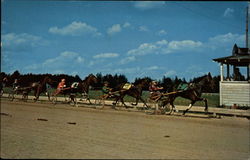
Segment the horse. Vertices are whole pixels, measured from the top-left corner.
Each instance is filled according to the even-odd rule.
[[[8,82],[9,81],[7,76],[2,79],[0,79],[0,98],[2,96],[4,92],[3,88],[5,87]]]
[[[21,100],[22,98],[22,100],[26,101],[28,100],[28,96],[32,89],[32,87],[18,87],[14,89],[9,94],[8,98],[12,101],[14,100],[16,95],[21,94],[22,96]]]
[[[209,112],[208,111],[207,99],[201,97],[202,93],[206,87],[212,89],[214,88],[215,84],[210,73],[210,71],[208,74],[203,76],[196,80],[198,81],[197,83],[193,83],[192,87],[190,87],[186,90],[182,91],[178,91],[175,87],[174,90],[173,94],[169,94],[167,100],[164,102],[163,102],[165,106],[168,102],[171,105],[173,110],[175,111],[176,109],[174,105],[174,102],[177,97],[182,97],[186,99],[189,99],[191,102],[188,107],[183,113],[184,116],[192,107],[197,101],[204,101],[205,105],[205,112]]]
[[[89,95],[89,87],[96,83],[98,82],[96,81],[98,81],[96,76],[92,74],[90,74],[82,81],[81,86],[81,91],[82,89],[81,93],[83,94],[83,98],[86,97],[86,98],[89,102],[91,105],[91,103],[88,93]]]
[[[81,93],[83,97],[85,96],[87,100],[88,100],[90,104],[92,104],[88,95],[89,91],[89,86],[93,85],[93,84],[97,83],[97,79],[95,75],[91,74],[90,74],[81,82],[75,82],[69,87],[65,88],[61,91],[61,94],[65,95],[63,96],[66,97],[66,95],[69,95],[69,99],[70,98],[72,102],[73,101],[75,105],[76,103],[75,96],[77,93]],[[53,94],[52,94],[52,96],[57,96]],[[73,85],[76,84],[75,86]]]
[[[123,100],[126,95],[133,97],[137,100],[136,101],[135,103],[132,103],[132,105],[136,106],[138,103],[140,99],[146,107],[146,108],[150,108],[149,107],[146,103],[144,99],[142,97],[142,93],[143,89],[148,89],[149,85],[149,79],[145,78],[141,80],[136,84],[132,84],[129,89],[124,89],[124,85],[127,83],[123,83],[121,84],[117,87],[119,92],[120,96],[117,97],[116,100],[115,104],[117,104],[118,100],[120,100],[125,107],[128,108],[128,107],[124,102],[124,100]]]
[[[31,85],[31,86],[34,91],[34,97],[35,95],[34,101],[37,101],[38,100],[40,95],[42,92],[46,92],[48,88],[47,84],[48,85],[50,85],[50,86],[54,83],[56,82],[54,81],[48,76],[46,76],[40,83],[38,82],[33,82]],[[47,95],[50,102],[50,95],[48,92],[48,95]]]

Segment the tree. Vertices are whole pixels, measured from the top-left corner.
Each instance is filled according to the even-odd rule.
[[[12,78],[14,82],[14,79],[18,79],[20,76],[20,74],[18,70],[15,70],[17,71],[13,72],[12,76],[11,74],[11,80]]]

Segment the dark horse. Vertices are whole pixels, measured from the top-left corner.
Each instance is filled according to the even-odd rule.
[[[141,80],[136,84],[131,84],[131,87],[129,89],[125,89],[122,87],[126,84],[124,83],[121,84],[115,89],[119,91],[120,96],[116,98],[116,100],[115,104],[120,100],[125,107],[128,108],[126,104],[124,102],[124,97],[127,95],[135,98],[136,100],[136,102],[131,104],[136,106],[138,103],[140,99],[148,109],[149,107],[146,103],[144,99],[142,97],[142,93],[145,88],[147,90],[149,87],[149,83],[150,83],[149,79],[145,78]]]
[[[9,81],[7,76],[5,77],[0,79],[0,96],[2,96],[4,91],[3,90],[3,89],[6,85],[8,82]]]
[[[81,82],[75,82],[69,87],[62,90],[61,93],[62,94],[65,96],[68,95],[70,98],[72,102],[73,100],[74,104],[76,104],[75,95],[78,93],[82,94],[83,97],[86,97],[86,100],[88,100],[90,104],[91,104],[91,103],[90,99],[88,95],[89,91],[89,87],[94,84],[97,83],[97,79],[95,75],[91,74],[90,74]],[[75,86],[71,86],[74,84],[76,84]]]
[[[168,95],[168,100],[167,100],[175,111],[174,100],[178,97],[182,97],[191,100],[191,102],[189,106],[183,113],[183,115],[190,110],[193,105],[198,101],[204,101],[205,105],[205,112],[209,111],[208,110],[207,99],[201,97],[202,93],[205,89],[210,89],[214,88],[214,83],[212,79],[212,77],[210,73],[208,73],[208,74],[196,80],[199,82],[193,84],[191,88],[190,86],[187,90],[181,91],[177,91],[176,89],[174,90],[176,93]]]
[[[47,85],[51,85],[50,86],[54,84],[56,82],[54,81],[49,77],[47,76],[40,82],[35,82],[31,84],[31,86],[34,91],[34,96],[35,96],[34,100],[36,101],[38,100],[40,95],[42,92],[46,92],[48,88],[47,89]],[[48,92],[48,98],[50,101],[50,95]]]

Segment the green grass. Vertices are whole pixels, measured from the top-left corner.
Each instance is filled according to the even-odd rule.
[[[211,107],[218,107],[219,105],[219,94],[217,93],[204,93],[203,95],[202,93],[202,97],[207,99],[208,101],[208,106]],[[174,104],[177,105],[181,105],[188,106],[190,104],[190,100],[179,97],[175,100]],[[100,96],[102,95],[102,93],[99,89],[98,91],[94,90],[90,90],[89,93],[90,100],[91,99],[95,99]],[[129,96],[125,96],[124,101],[127,102],[135,102],[135,98]],[[144,91],[142,97],[145,101],[149,96],[149,92],[148,91]],[[194,103],[194,106],[204,106],[204,102],[202,101]],[[9,93],[11,92],[11,88],[4,88],[4,93]],[[33,96],[34,95],[33,90],[29,95]],[[45,93],[42,93],[41,96],[45,96]],[[53,92],[55,90],[53,89],[49,92]],[[82,96],[78,94],[77,97],[78,97]]]
[[[219,94],[217,93],[205,93],[201,95],[203,96],[202,97],[207,99],[208,101],[208,106],[211,107],[218,107],[219,105]],[[184,105],[188,106],[190,104],[190,100],[182,98],[183,97],[177,97],[177,98],[174,103],[176,105]],[[98,96],[102,95],[102,92],[100,91],[95,91],[91,90],[89,93],[90,98],[93,99],[97,98]],[[130,96],[125,96],[124,101],[127,102],[135,102],[135,98],[134,98]],[[145,101],[149,96],[149,92],[148,91],[144,91],[142,95],[142,97]],[[204,102],[203,101],[199,101],[195,103],[194,106],[204,106]]]

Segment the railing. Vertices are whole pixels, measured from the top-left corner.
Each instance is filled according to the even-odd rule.
[[[250,96],[249,98],[250,92],[250,83],[247,81],[224,81],[220,82],[220,105],[223,106],[250,106]]]

